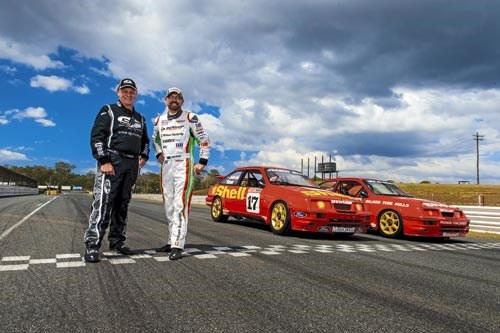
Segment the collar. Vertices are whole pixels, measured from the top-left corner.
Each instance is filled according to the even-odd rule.
[[[176,119],[180,117],[183,111],[182,109],[178,109],[180,110],[176,113],[172,115],[168,113],[168,110],[167,113],[167,119],[169,120]]]
[[[127,111],[132,113],[135,112],[135,108],[136,107],[132,106],[132,109],[129,109],[124,106],[119,99],[116,104],[120,107]]]

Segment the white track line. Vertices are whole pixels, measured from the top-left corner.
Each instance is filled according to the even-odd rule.
[[[8,229],[3,233],[0,236],[0,240],[2,240],[15,229],[23,223],[38,211],[51,202],[57,198],[57,196],[47,202],[37,208],[29,214],[26,216],[20,221]]]

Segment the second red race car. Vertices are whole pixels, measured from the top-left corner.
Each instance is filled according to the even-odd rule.
[[[319,186],[299,172],[284,168],[272,167],[254,166],[237,168],[226,176],[221,178],[217,183],[209,187],[206,199],[206,204],[211,207],[211,218],[217,222],[225,222],[230,217],[262,222],[269,225],[273,233],[283,235],[291,230],[353,235],[357,231],[364,232],[368,226],[369,214],[365,211],[361,198],[350,198],[333,192],[320,189]]]
[[[445,238],[454,237],[464,237],[469,230],[469,220],[460,208],[428,200],[414,198],[391,182],[366,178],[348,178],[343,177],[326,180],[320,183],[320,187],[330,190],[335,193],[362,198],[366,208],[371,214],[369,230],[377,231],[384,237],[396,237],[401,235]]]

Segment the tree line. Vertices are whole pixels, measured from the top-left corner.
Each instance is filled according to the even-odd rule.
[[[77,174],[72,171],[77,167],[72,164],[64,162],[57,162],[54,167],[42,166],[25,166],[23,167],[6,165],[6,167],[15,172],[25,175],[34,179],[38,182],[38,185],[55,186],[59,188],[62,186],[81,186],[84,191],[92,191],[95,177],[95,171],[91,171],[86,174]],[[139,193],[161,194],[160,178],[159,174],[151,172],[146,172],[139,175],[134,192]],[[206,190],[209,185],[216,182],[216,178],[219,174],[218,170],[214,169],[207,171],[203,171],[200,175],[195,177],[194,186],[194,191]]]

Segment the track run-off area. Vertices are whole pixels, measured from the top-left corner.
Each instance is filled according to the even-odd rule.
[[[67,193],[54,197],[44,195],[0,198],[0,319],[2,332],[344,332],[498,332],[500,327],[500,241],[484,238],[465,238],[446,240],[408,238],[390,239],[371,234],[360,234],[350,237],[295,232],[288,236],[277,236],[271,233],[268,226],[229,219],[228,223],[216,223],[211,220],[208,206],[192,205],[186,246],[182,260],[169,261],[165,253],[157,253],[154,249],[165,244],[167,227],[162,203],[134,198],[130,204],[127,245],[135,251],[135,255],[125,256],[109,251],[106,239],[101,249],[103,261],[92,265],[83,261],[83,235],[88,223],[92,196],[82,193]]]

